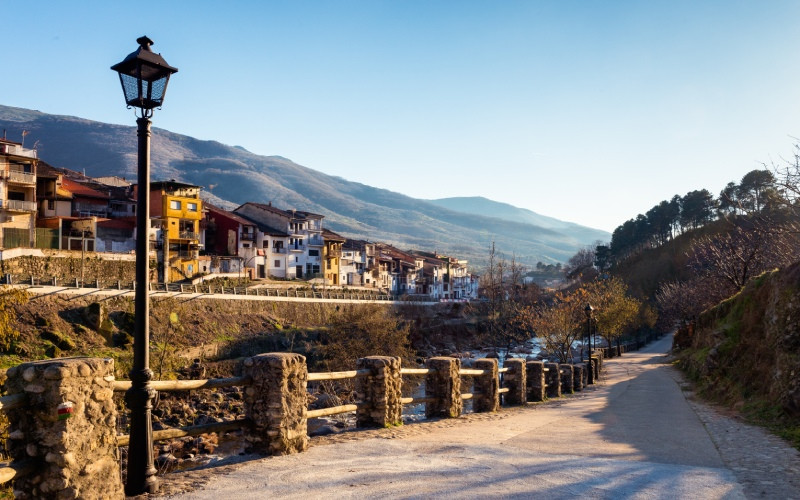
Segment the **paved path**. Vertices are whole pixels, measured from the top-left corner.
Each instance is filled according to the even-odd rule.
[[[487,414],[471,414],[461,418],[410,424],[394,429],[350,432],[332,437],[315,438],[309,451],[304,454],[256,459],[221,468],[167,475],[163,484],[166,492],[192,488],[192,492],[170,498],[212,499],[225,498],[359,498],[370,497],[411,498],[643,498],[800,498],[800,477],[798,453],[780,441],[692,400],[690,393],[684,392],[679,372],[664,362],[672,338],[667,337],[643,350],[606,362],[605,380],[585,391],[556,401]]]

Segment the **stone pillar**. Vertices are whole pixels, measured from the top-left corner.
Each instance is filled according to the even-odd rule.
[[[567,364],[559,364],[559,369],[561,380],[561,390],[562,394],[573,394],[574,381],[573,365]]]
[[[586,382],[587,385],[594,384],[595,382],[595,372],[596,360],[594,356],[590,356],[589,360],[586,364],[586,375],[587,373]]]
[[[499,410],[500,406],[498,369],[498,359],[492,359],[482,358],[475,361],[474,365],[476,369],[488,371],[488,373],[484,375],[474,377],[473,383],[475,395],[473,406],[474,412],[493,412]]]
[[[527,400],[527,393],[526,386],[527,384],[526,363],[524,359],[514,358],[509,358],[505,360],[504,365],[508,370],[503,376],[503,387],[510,389],[505,395],[505,403],[509,405],[524,405]]]
[[[357,370],[370,370],[370,375],[356,377],[356,398],[364,403],[357,411],[357,427],[382,427],[398,425],[402,425],[402,406],[401,402],[402,392],[401,361],[400,357],[376,356],[357,359]]]
[[[307,381],[308,375],[305,357],[294,353],[267,353],[245,359],[243,372],[252,378],[251,386],[246,387],[244,401],[245,416],[252,421],[252,426],[245,429],[245,439],[251,451],[265,454],[280,455],[305,451],[308,445],[306,413],[307,409]]]
[[[577,392],[582,390],[584,386],[585,366],[583,363],[573,365],[573,390]]]
[[[546,393],[548,398],[555,398],[561,396],[561,377],[559,371],[559,367],[558,363],[546,363],[545,366],[548,370],[545,374],[546,386]]]
[[[461,381],[459,373],[461,365],[460,359],[448,357],[435,357],[427,359],[426,366],[436,372],[426,376],[426,397],[435,399],[435,401],[426,403],[426,418],[441,417],[455,418],[461,415],[463,408],[463,401],[461,397]]]
[[[526,366],[528,400],[536,402],[544,401],[546,394],[546,385],[544,367],[544,362],[540,361],[527,361]]]
[[[116,433],[116,407],[113,401],[114,364],[112,359],[88,358],[61,358],[53,360],[24,363],[8,370],[7,390],[9,394],[26,394],[27,401],[24,407],[8,411],[9,425],[8,450],[14,461],[32,460],[35,465],[34,471],[14,481],[14,494],[16,498],[90,499],[125,498],[121,480]]]

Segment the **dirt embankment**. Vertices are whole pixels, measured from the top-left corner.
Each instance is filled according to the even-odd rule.
[[[389,315],[408,328],[408,345],[419,357],[466,349],[480,343],[480,329],[473,318],[474,312],[461,304],[423,308],[409,306],[389,309],[382,305],[338,305],[322,303],[259,302],[206,299],[155,298],[151,301],[151,365],[157,376],[170,377],[199,357],[212,368],[211,376],[230,376],[231,360],[269,351],[291,351],[306,354],[312,364],[318,360],[317,346],[337,341],[329,333],[329,327],[345,316],[349,318],[368,318],[373,309],[387,310]],[[11,308],[11,327],[20,333],[0,355],[0,367],[6,368],[23,361],[81,355],[112,357],[117,361],[119,378],[126,378],[130,368],[134,315],[133,300],[126,298],[71,297],[58,295],[38,296],[22,293],[21,299],[9,296],[3,299]]]
[[[783,270],[767,273],[754,280],[740,293],[703,314],[698,320],[692,332],[685,330],[676,335],[676,342],[688,347],[680,354],[681,365],[699,384],[701,389],[708,397],[741,411],[753,420],[766,424],[800,446],[800,325],[800,263]]]

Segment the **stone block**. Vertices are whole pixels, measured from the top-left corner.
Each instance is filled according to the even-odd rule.
[[[17,498],[90,499],[125,498],[121,480],[115,424],[117,414],[115,405],[109,395],[113,393],[114,364],[112,359],[88,358],[80,357],[31,362],[9,369],[6,387],[9,394],[25,393],[28,401],[24,407],[8,411],[9,425],[8,450],[14,461],[33,460],[36,466],[33,472],[14,481],[14,493]]]
[[[476,393],[473,404],[473,408],[475,412],[493,412],[499,410],[500,406],[498,369],[498,360],[493,358],[482,358],[475,361],[474,365],[476,369],[483,370],[489,373],[483,375],[474,377],[473,381],[474,393]]]
[[[382,427],[402,424],[402,390],[401,361],[400,357],[376,356],[357,359],[357,370],[370,370],[370,375],[356,377],[356,397],[363,403],[357,411],[357,427]]]
[[[566,364],[560,364],[559,367],[561,382],[561,390],[562,394],[572,394],[574,391],[574,374],[573,365],[564,363]]]
[[[524,359],[514,358],[507,358],[504,363],[504,367],[509,370],[503,374],[503,387],[509,389],[504,398],[505,403],[509,405],[522,405],[526,403],[527,399],[527,382],[526,363]]]
[[[427,359],[426,366],[436,372],[427,375],[425,383],[426,397],[436,399],[426,403],[426,418],[440,417],[453,418],[461,415],[463,408],[463,401],[461,397],[460,359],[448,357],[435,357]]]
[[[577,392],[582,390],[585,385],[585,365],[582,363],[573,365],[573,390]]]
[[[245,439],[251,451],[264,454],[279,455],[301,452],[306,450],[308,445],[306,413],[307,413],[307,385],[308,375],[305,357],[294,353],[267,353],[245,359],[243,373],[251,377],[252,382],[245,392],[244,402],[245,414],[252,422],[251,426],[245,430]]]
[[[544,368],[545,367],[544,362],[540,361],[526,361],[527,388],[528,400],[536,402],[543,401],[546,396],[546,384]]]
[[[545,374],[545,378],[547,386],[546,389],[547,398],[555,398],[561,396],[561,378],[559,370],[559,363],[546,363],[545,366],[548,370]]]

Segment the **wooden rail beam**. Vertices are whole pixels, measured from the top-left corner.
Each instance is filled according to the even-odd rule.
[[[25,393],[21,393],[17,394],[9,395],[0,397],[0,411],[5,411],[24,406],[27,398]]]
[[[152,381],[150,384],[155,390],[163,392],[192,390],[199,389],[208,389],[235,386],[243,386],[248,385],[251,381],[249,377],[233,377],[226,378],[199,380],[166,380]],[[131,386],[131,381],[114,381],[114,391],[120,392],[128,390]]]
[[[250,421],[246,418],[241,418],[236,420],[213,423],[202,425],[168,429],[153,431],[153,441],[158,441],[190,436],[196,436],[211,433],[238,430],[248,425]],[[128,446],[130,443],[130,435],[118,435],[117,440],[118,446]]]

